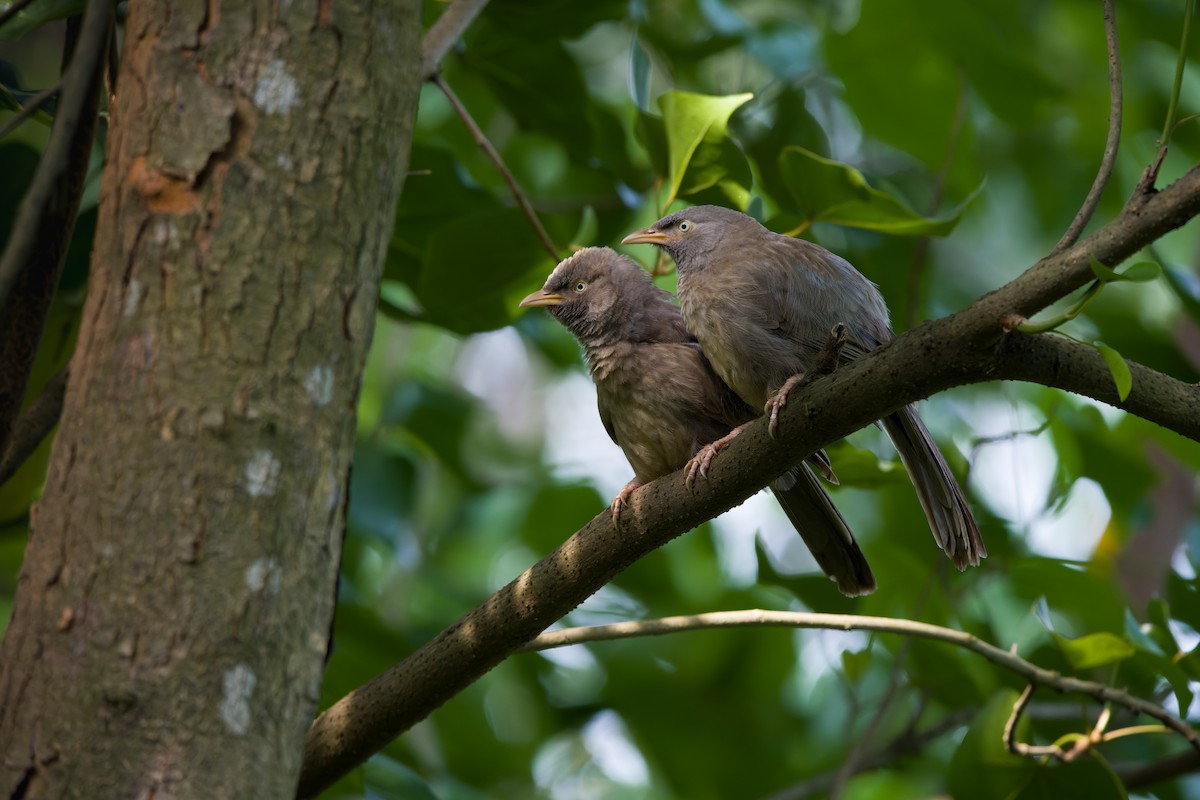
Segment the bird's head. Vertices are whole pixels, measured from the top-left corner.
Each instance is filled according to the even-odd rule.
[[[675,261],[682,274],[695,269],[705,260],[700,258],[714,251],[727,236],[749,229],[765,230],[755,219],[737,211],[719,206],[703,205],[679,210],[659,220],[647,228],[631,233],[622,240],[622,244],[654,244],[665,250]]]
[[[669,294],[655,286],[646,272],[632,260],[606,247],[583,248],[560,263],[549,276],[541,289],[524,298],[519,304],[521,308],[544,307],[561,323],[586,344],[604,339],[621,338],[621,332],[629,328],[630,318],[641,317],[665,303],[675,313],[669,299]]]

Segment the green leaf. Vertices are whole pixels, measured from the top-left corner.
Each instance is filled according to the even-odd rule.
[[[1039,768],[1034,772],[1031,780],[1012,796],[1012,800],[1060,800],[1064,798],[1087,798],[1091,800],[1127,800],[1128,795],[1122,783],[1105,760],[1094,750],[1090,750],[1085,756],[1066,763],[1052,762]]]
[[[630,49],[630,62],[629,69],[631,93],[636,106],[641,111],[646,113],[649,109],[649,102],[651,71],[651,65],[649,56],[639,40],[635,37]]]
[[[15,39],[45,24],[74,15],[82,13],[86,5],[84,0],[37,0],[21,11],[0,28],[0,39]]]
[[[1196,276],[1181,269],[1169,268],[1163,271],[1168,284],[1179,299],[1184,309],[1194,322],[1200,322],[1200,280]]]
[[[668,161],[668,194],[663,206],[668,206],[678,195],[697,148],[705,141],[715,144],[728,137],[727,123],[734,111],[753,97],[750,93],[725,96],[709,96],[671,90],[658,98],[667,140]],[[700,186],[691,186],[693,192],[716,183],[711,170]],[[706,166],[710,166],[717,160],[710,155]]]
[[[998,691],[975,719],[951,759],[947,775],[947,784],[952,796],[961,800],[1008,800],[1032,781],[1037,768],[1036,762],[1009,753],[1004,745],[1003,732],[1018,696],[1012,689]],[[1017,740],[1023,740],[1028,734],[1028,716],[1022,716],[1017,727]]]
[[[1146,282],[1150,282],[1159,278],[1164,273],[1162,268],[1158,263],[1146,261],[1133,264],[1121,273],[1121,279],[1125,281],[1142,283]]]
[[[1094,256],[1090,256],[1090,265],[1093,272],[1097,279],[1104,283],[1120,280],[1120,276],[1112,269],[1103,264]]]
[[[856,653],[848,649],[842,651],[841,656],[843,671],[847,679],[852,683],[858,683],[867,672],[873,658],[870,646]]]
[[[1136,651],[1132,644],[1117,635],[1107,632],[1098,632],[1071,639],[1055,634],[1054,638],[1060,649],[1074,668],[1079,671],[1119,662],[1133,656]]]
[[[415,285],[410,283],[429,320],[450,330],[461,333],[479,332],[505,326],[515,317],[520,297],[542,283],[555,264],[542,249],[523,214],[514,208],[456,218],[436,230],[430,237]]]
[[[743,210],[748,204],[753,175],[744,154],[736,144],[725,135],[713,136],[711,130],[694,152],[678,194],[688,197],[690,202],[696,204],[713,203]]]
[[[899,460],[883,460],[871,450],[855,447],[845,442],[841,442],[826,448],[841,486],[871,489],[886,485],[907,482],[907,474]]]
[[[1177,660],[1180,650],[1169,628],[1166,601],[1152,601],[1148,608],[1148,616],[1153,622],[1139,623],[1130,611],[1126,610],[1125,636],[1138,651],[1136,656],[1123,671],[1123,675],[1136,677],[1140,671],[1157,679],[1165,679],[1175,692],[1180,708],[1190,708],[1193,696],[1190,682],[1195,676],[1188,673],[1194,665],[1187,663],[1187,658]]]
[[[1100,342],[1095,342],[1094,345],[1103,357],[1112,375],[1121,401],[1126,399],[1132,387],[1132,376],[1128,365],[1122,356],[1114,349]]]
[[[779,158],[779,167],[785,183],[802,214],[812,222],[824,222],[898,235],[921,236],[945,236],[955,227],[971,198],[946,214],[936,217],[924,217],[893,196],[870,186],[861,172],[849,165],[822,157],[804,148],[793,146],[785,149]]]
[[[1136,282],[1140,283],[1153,281],[1163,274],[1161,266],[1154,262],[1139,262],[1132,265],[1123,272],[1119,273],[1103,264],[1092,255],[1090,261],[1091,268],[1097,279],[1103,283],[1116,282]]]

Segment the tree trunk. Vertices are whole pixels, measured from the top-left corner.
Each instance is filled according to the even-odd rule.
[[[303,739],[315,711],[334,602],[361,371],[373,328],[378,277],[407,160],[419,81],[418,2],[296,3],[132,2],[108,140],[99,224],[84,320],[44,494],[35,514],[12,619],[0,655],[0,797],[293,797]]]

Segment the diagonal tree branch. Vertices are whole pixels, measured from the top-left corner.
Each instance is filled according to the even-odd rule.
[[[708,473],[707,488],[692,496],[679,472],[650,483],[634,493],[617,532],[607,511],[599,514],[560,547],[400,663],[335,703],[315,721],[308,737],[299,788],[302,798],[315,794],[437,708],[650,551],[745,500],[807,454],[872,422],[901,406],[953,386],[998,379],[1028,380],[1082,393],[1116,404],[1116,388],[1096,351],[1054,337],[1005,334],[1001,319],[1012,313],[1032,314],[1090,279],[1090,256],[1115,265],[1200,212],[1200,167],[1161,191],[1134,198],[1120,216],[1062,254],[1044,259],[1021,276],[955,315],[918,327],[829,376],[797,390],[782,413],[778,439],[771,439],[765,419],[753,423],[723,451]],[[1200,389],[1135,364],[1133,390],[1121,407],[1200,441]]]
[[[422,63],[421,67],[423,79],[430,80],[438,73],[441,61],[487,4],[488,0],[455,0],[439,17],[426,33],[422,43]]]

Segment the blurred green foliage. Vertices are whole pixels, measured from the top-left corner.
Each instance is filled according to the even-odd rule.
[[[493,0],[442,65],[442,74],[512,170],[559,250],[608,243],[685,203],[715,202],[745,209],[779,231],[800,231],[847,257],[885,291],[898,330],[963,307],[1018,274],[1052,248],[1088,191],[1103,149],[1109,95],[1100,4],[1081,0],[946,0],[783,3],[721,0]],[[825,796],[837,781],[843,798],[1126,797],[1119,769],[1179,753],[1184,743],[1166,734],[1120,737],[1070,765],[1016,758],[999,739],[1021,682],[1013,675],[947,645],[852,633],[731,630],[599,644],[512,657],[330,791],[328,798],[771,798]],[[843,486],[832,490],[875,568],[880,590],[855,602],[840,596],[762,502],[694,532],[643,560],[563,621],[571,625],[759,606],[906,617],[967,631],[1049,668],[1112,683],[1186,713],[1200,677],[1196,483],[1200,446],[1140,420],[1043,387],[989,384],[958,389],[924,403],[925,416],[965,481],[991,554],[980,568],[958,575],[935,547],[911,488],[879,434],[867,430],[830,449]],[[554,264],[513,202],[508,187],[440,91],[424,87],[410,168],[388,253],[376,338],[364,382],[336,634],[322,702],[329,703],[414,650],[589,521],[630,474],[602,433],[575,342],[542,312],[520,315],[515,300],[539,285]],[[1112,286],[1060,330],[1187,381],[1198,380],[1195,224],[1155,246],[1167,279]],[[1115,215],[1153,155],[1173,82],[1183,4],[1132,0],[1118,9],[1126,106],[1121,155],[1096,221]],[[41,459],[0,493],[0,607],[10,602]],[[1100,708],[1040,690],[1018,730],[1021,741],[1047,745],[1091,730]],[[1175,132],[1161,180],[1171,180],[1200,156],[1200,132],[1193,121]],[[1137,790],[1163,800],[1200,797],[1194,775]],[[0,147],[5,208],[19,195],[20,158]],[[1180,113],[1200,110],[1193,51]],[[1114,708],[1113,729],[1143,723]],[[446,5],[426,3],[429,24]],[[67,312],[58,343],[73,335]]]

